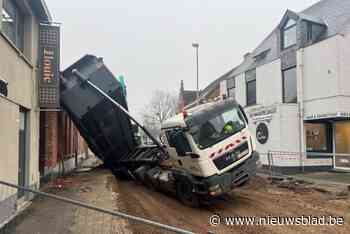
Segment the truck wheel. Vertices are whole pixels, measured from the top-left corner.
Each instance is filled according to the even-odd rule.
[[[188,206],[194,207],[198,207],[199,205],[199,201],[198,196],[194,193],[193,192],[193,184],[186,180],[180,180],[182,181],[178,181],[176,185],[176,193],[179,200],[184,204]]]

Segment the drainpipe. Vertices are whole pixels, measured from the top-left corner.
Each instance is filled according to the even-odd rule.
[[[298,65],[299,73],[298,77],[299,79],[299,88],[298,107],[299,125],[300,137],[299,141],[300,161],[300,165],[302,168],[302,172],[304,172],[304,163],[303,156],[304,156],[306,152],[305,147],[305,136],[304,131],[305,133],[304,126],[304,99],[303,95],[304,93],[303,89],[304,71],[304,48],[299,49],[299,56],[298,61],[299,67]]]

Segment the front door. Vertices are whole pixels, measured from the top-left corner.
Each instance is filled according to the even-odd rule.
[[[26,123],[27,115],[26,117],[26,112],[23,110],[20,111],[20,116],[19,121],[20,119],[19,128],[19,160],[18,179],[18,185],[21,186],[25,186],[26,184],[26,164],[27,160],[26,145],[26,130],[27,128]],[[18,198],[22,198],[24,196],[24,192],[20,190],[18,192]]]
[[[343,122],[336,122],[335,125],[335,153],[334,160],[335,168],[340,169],[350,170],[350,121],[345,121]]]

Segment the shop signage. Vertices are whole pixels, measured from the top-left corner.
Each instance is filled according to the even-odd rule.
[[[60,57],[60,28],[55,25],[51,25],[41,24],[39,32],[40,43],[39,48],[39,63],[40,67],[39,72],[39,104],[41,108],[59,108],[60,105],[59,100],[59,78],[60,74],[59,70],[60,64],[59,65]]]
[[[274,106],[260,107],[256,108],[249,111],[249,116],[252,122],[255,124],[262,121],[271,122],[272,119],[274,114],[277,112],[277,107],[276,105],[272,105]]]
[[[265,144],[268,140],[269,136],[269,132],[268,128],[266,124],[262,122],[263,123],[259,123],[256,130],[256,137],[257,141],[261,144]]]
[[[322,119],[339,118],[350,118],[350,112],[338,112],[334,113],[329,113],[319,114],[315,114],[309,115],[305,117],[305,120],[311,120]]]

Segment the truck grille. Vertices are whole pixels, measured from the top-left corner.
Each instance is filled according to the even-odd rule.
[[[220,170],[224,169],[225,168],[233,163],[243,157],[249,153],[249,149],[248,142],[245,142],[239,146],[234,150],[226,154],[225,154],[214,160],[213,161],[216,167]]]

